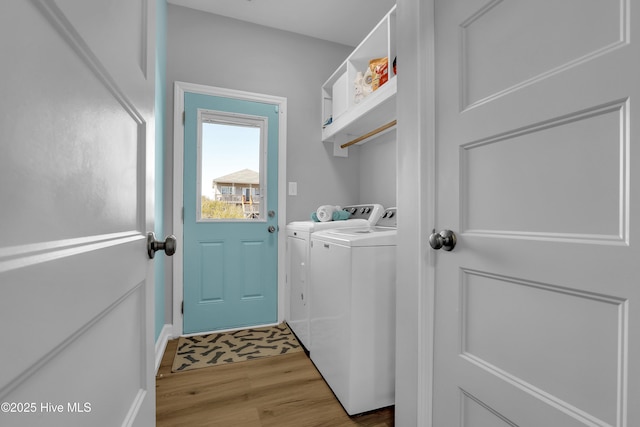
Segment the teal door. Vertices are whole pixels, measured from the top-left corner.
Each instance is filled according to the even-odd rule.
[[[184,176],[183,180],[184,224],[184,310],[183,329],[185,334],[272,323],[277,322],[277,266],[278,234],[277,230],[278,146],[278,107],[273,104],[185,92]]]

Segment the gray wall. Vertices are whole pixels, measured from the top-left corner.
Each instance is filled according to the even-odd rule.
[[[396,207],[396,177],[397,173],[396,164],[396,131],[394,130],[367,142],[363,145],[357,146],[359,161],[359,203],[379,203],[386,207]]]

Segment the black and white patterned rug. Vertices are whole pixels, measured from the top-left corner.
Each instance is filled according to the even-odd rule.
[[[275,326],[240,330],[222,333],[185,337],[180,336],[172,367],[172,372],[178,372],[261,358],[300,351],[304,350],[285,322]]]

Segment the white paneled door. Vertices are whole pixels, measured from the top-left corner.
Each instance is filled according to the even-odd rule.
[[[146,250],[146,231],[153,229],[155,30],[155,0],[76,1],[64,0],[3,1],[0,7],[0,53],[3,62],[0,107],[0,322],[2,329],[0,351],[0,426],[81,426],[154,425],[155,399],[153,355],[153,269]]]
[[[636,222],[640,217],[640,151],[635,148],[640,117],[637,101],[640,97],[640,43],[631,39],[632,29],[640,23],[639,11],[626,0],[606,1],[554,0],[532,1],[443,0],[435,2],[436,138],[437,191],[436,230],[452,229],[458,238],[455,250],[435,252],[435,344],[433,426],[496,426],[599,426],[632,427],[640,424],[640,231]]]

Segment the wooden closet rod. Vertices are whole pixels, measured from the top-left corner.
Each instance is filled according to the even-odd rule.
[[[396,125],[398,120],[393,120],[393,121],[382,126],[368,133],[339,146],[342,148],[346,148],[357,143],[373,136],[383,131]]]

